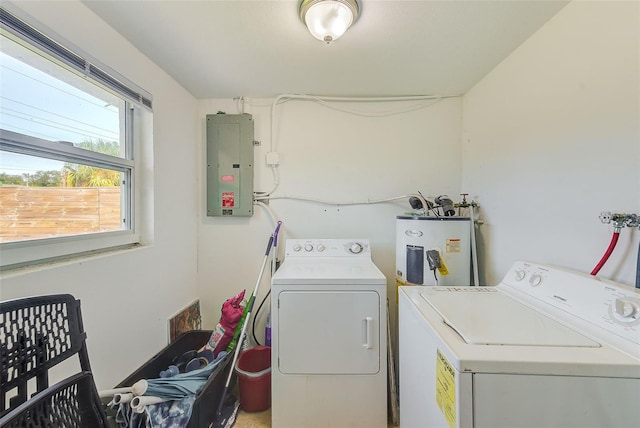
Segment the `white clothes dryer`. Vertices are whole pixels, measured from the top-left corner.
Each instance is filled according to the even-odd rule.
[[[640,290],[587,275],[557,268],[517,260],[500,284],[494,287],[441,287],[403,286],[399,291],[400,424],[403,428],[448,427],[509,427],[528,428],[561,427],[628,428],[640,426]]]
[[[284,262],[272,277],[271,303],[272,355],[272,426],[286,428],[345,426],[373,428],[387,426],[386,296],[387,280],[372,261],[369,241],[361,239],[291,239],[286,241]]]

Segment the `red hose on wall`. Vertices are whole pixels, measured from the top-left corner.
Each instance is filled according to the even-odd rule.
[[[613,234],[610,244],[602,258],[594,268],[590,274],[596,276],[597,274],[607,261],[614,249],[617,243],[620,234],[620,230],[615,230]]]

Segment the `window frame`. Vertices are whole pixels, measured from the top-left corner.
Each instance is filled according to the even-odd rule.
[[[137,245],[142,243],[141,228],[141,216],[138,210],[141,193],[136,184],[141,160],[134,155],[141,151],[136,147],[143,142],[139,126],[144,126],[143,114],[152,114],[152,98],[150,94],[51,31],[15,9],[10,11],[4,4],[0,9],[0,37],[7,37],[50,60],[67,71],[82,77],[125,101],[123,115],[124,130],[121,143],[124,147],[124,157],[118,157],[90,151],[68,144],[46,140],[12,131],[0,129],[0,150],[114,170],[123,173],[121,185],[122,218],[124,222],[122,230],[82,234],[0,243],[0,271],[22,267]]]

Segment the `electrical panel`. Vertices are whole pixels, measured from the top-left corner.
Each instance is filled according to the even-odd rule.
[[[254,127],[252,115],[246,114],[215,114],[206,116],[207,168],[207,216],[253,216],[253,197]]]

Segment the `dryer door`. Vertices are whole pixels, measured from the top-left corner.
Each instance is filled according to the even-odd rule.
[[[380,371],[380,295],[374,291],[282,291],[278,296],[278,338],[279,342],[278,365],[280,372],[286,374],[374,374]]]

